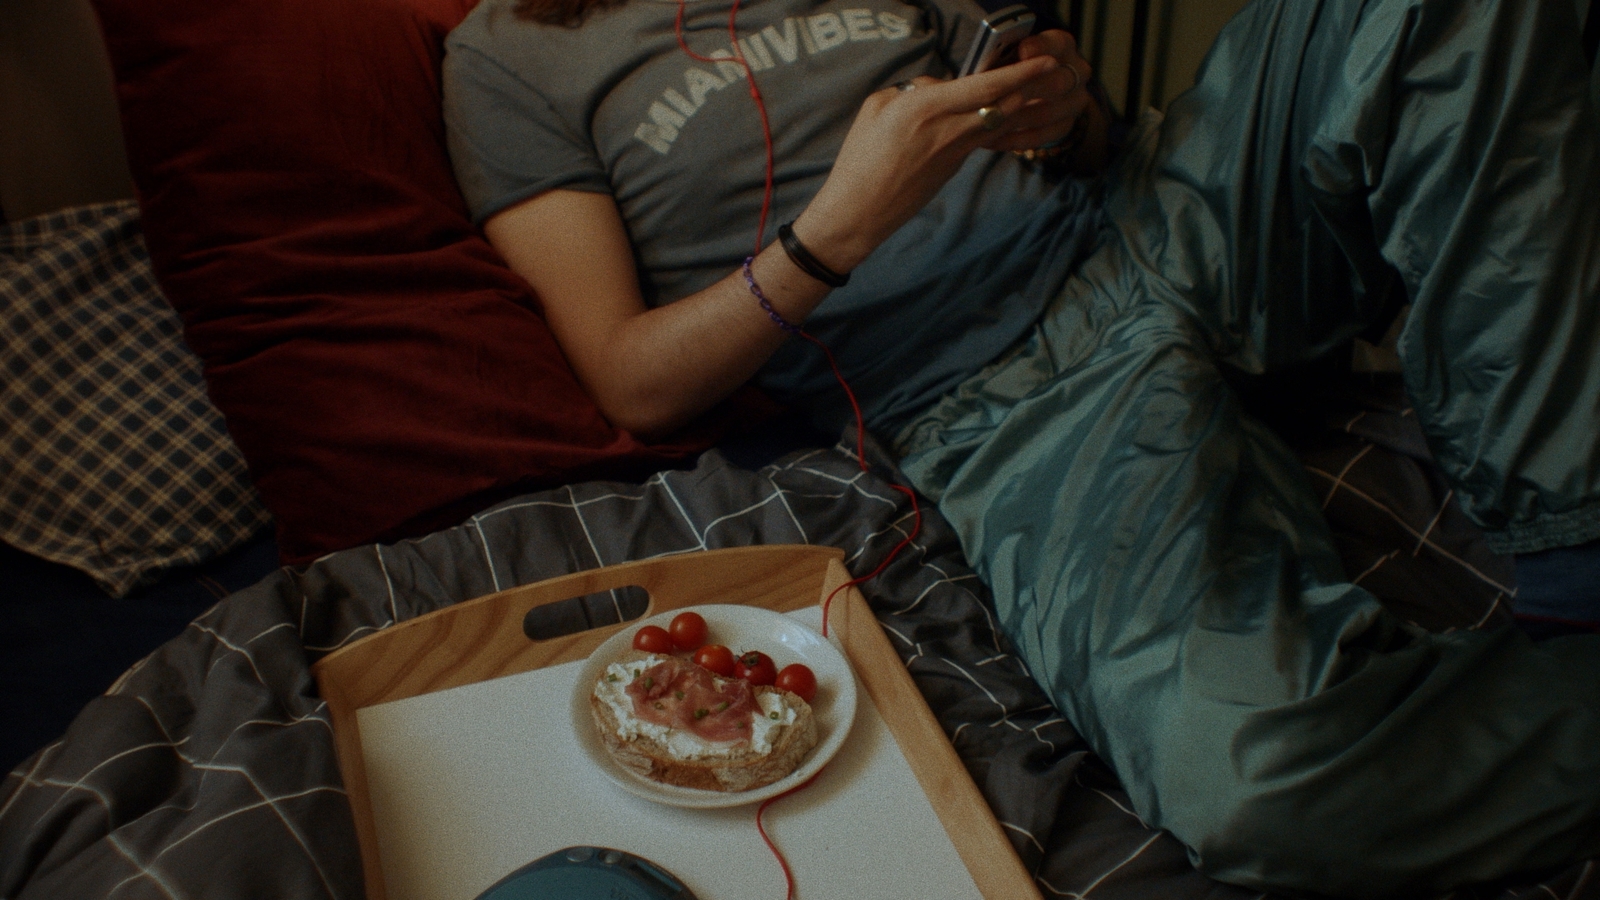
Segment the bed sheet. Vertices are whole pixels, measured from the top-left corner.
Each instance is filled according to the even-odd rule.
[[[874,474],[862,473],[848,441],[830,449],[800,450],[753,471],[710,451],[694,468],[663,473],[642,484],[592,482],[521,497],[423,539],[339,552],[301,569],[284,569],[221,602],[125,675],[81,714],[62,740],[44,748],[8,776],[0,793],[0,897],[362,897],[360,861],[323,704],[309,674],[312,661],[379,628],[476,596],[581,569],[660,555],[748,544],[805,542],[843,547],[852,572],[870,572],[913,526],[910,503],[885,480],[894,471],[869,443]],[[991,624],[985,591],[964,561],[947,524],[926,507],[916,541],[862,589],[1045,896],[1171,898],[1257,897],[1198,875],[1178,842],[1141,824],[1112,776],[1060,717]],[[1465,897],[1595,897],[1600,889],[1591,864],[1519,884],[1457,893]]]

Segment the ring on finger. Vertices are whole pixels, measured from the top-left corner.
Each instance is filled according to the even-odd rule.
[[[915,89],[916,85],[913,81],[907,80],[898,82],[893,85],[899,92],[907,92]]]
[[[1073,75],[1073,83],[1065,93],[1069,94],[1078,89],[1082,84],[1082,78],[1075,66],[1068,64],[1065,68]]]
[[[996,106],[983,106],[976,111],[985,130],[992,131],[999,129],[1002,125],[1005,117],[1003,112]]]

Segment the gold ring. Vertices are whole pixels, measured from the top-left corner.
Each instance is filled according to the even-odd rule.
[[[1072,74],[1074,78],[1074,83],[1065,93],[1069,94],[1078,89],[1082,84],[1082,78],[1075,66],[1068,64],[1066,67]]]
[[[977,114],[980,119],[985,130],[992,131],[999,129],[1002,125],[1005,117],[1001,110],[997,107],[991,106],[985,106],[977,109]]]

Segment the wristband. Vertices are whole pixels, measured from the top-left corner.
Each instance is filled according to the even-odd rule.
[[[842,287],[848,283],[850,273],[840,274],[835,272],[816,259],[793,232],[792,222],[781,225],[778,230],[780,242],[787,255],[795,265],[812,277],[834,288]]]

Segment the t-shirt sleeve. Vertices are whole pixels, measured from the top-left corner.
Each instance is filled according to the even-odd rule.
[[[471,46],[452,46],[443,61],[443,105],[448,148],[457,179],[476,224],[515,204],[556,187],[606,193],[611,190],[608,178],[593,149],[590,139],[566,122],[548,100],[505,66]]]

